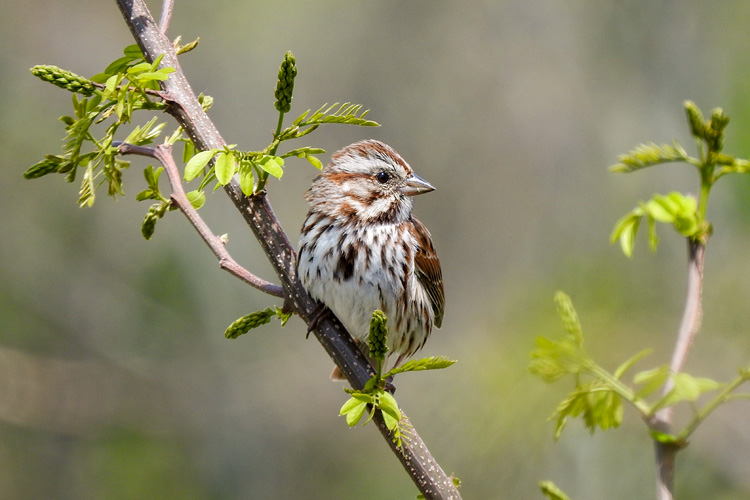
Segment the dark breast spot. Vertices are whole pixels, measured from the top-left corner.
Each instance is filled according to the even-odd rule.
[[[343,247],[334,271],[334,278],[340,281],[347,281],[351,279],[354,273],[354,268],[356,257],[355,249],[350,245]]]

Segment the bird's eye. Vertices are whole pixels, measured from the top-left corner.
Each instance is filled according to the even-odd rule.
[[[385,171],[379,171],[381,172],[377,173],[375,177],[376,177],[377,181],[383,184],[385,184],[390,178],[390,174]]]

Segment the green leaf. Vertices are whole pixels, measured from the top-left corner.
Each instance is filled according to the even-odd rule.
[[[659,239],[656,233],[655,220],[652,216],[648,216],[648,233],[649,247],[652,252],[656,252],[659,240]]]
[[[141,72],[148,71],[152,69],[152,64],[147,62],[143,62],[141,63],[140,63],[130,67],[127,71],[128,75],[134,75]]]
[[[239,171],[239,181],[242,192],[247,196],[251,196],[254,192],[255,188],[253,170],[251,161],[244,161],[244,160],[240,162]]]
[[[366,403],[359,401],[355,398],[351,398],[341,407],[340,415],[346,415],[346,421],[348,426],[351,427],[355,426],[361,419],[366,411],[367,405]]]
[[[152,190],[151,189],[147,189],[138,193],[136,196],[136,201],[144,201],[150,199],[160,199],[158,195]]]
[[[384,377],[385,378],[399,373],[428,370],[441,369],[446,368],[456,363],[456,361],[443,356],[434,356],[415,360],[411,360],[401,365],[390,370]]]
[[[696,401],[703,393],[718,390],[724,385],[711,379],[694,377],[681,371],[673,376],[674,388],[657,404],[657,408],[661,408],[685,401],[692,402]]]
[[[653,349],[648,348],[641,351],[629,359],[624,362],[615,370],[614,375],[615,379],[620,379],[633,365],[643,358],[651,353]]]
[[[280,308],[276,307],[275,309],[277,318],[280,320],[282,328],[283,327],[284,327],[288,321],[293,315],[294,313],[290,311],[291,312],[287,312]]]
[[[322,171],[323,166],[322,162],[316,157],[315,156],[311,156],[307,155],[309,156],[305,156],[305,159],[317,169]]]
[[[193,208],[197,210],[201,208],[205,203],[206,198],[204,192],[199,190],[195,190],[186,193],[186,197],[193,207]]]
[[[347,102],[340,105],[337,102],[330,106],[326,105],[321,106],[314,114],[307,119],[305,112],[305,118],[294,123],[300,127],[313,124],[332,123],[348,124],[364,126],[380,126],[376,122],[364,119],[370,110],[361,111],[363,105],[353,104]]]
[[[655,196],[651,201],[647,202],[646,209],[650,216],[659,222],[668,223],[672,223],[675,218],[675,213],[677,212],[678,208],[669,197],[659,196]]]
[[[386,412],[382,412],[383,420],[387,428],[391,431],[396,431],[398,428],[399,419],[396,418],[390,414]]]
[[[106,81],[105,87],[106,91],[111,93],[115,91],[116,87],[119,83],[120,78],[119,75],[114,75],[109,78]]]
[[[230,182],[236,171],[236,164],[234,160],[234,155],[225,151],[218,154],[215,164],[215,172],[217,180],[221,185],[225,185]]]
[[[571,500],[569,496],[568,496],[551,481],[541,481],[539,484],[543,494],[550,500]]]
[[[641,216],[631,212],[620,219],[616,224],[611,236],[611,240],[613,243],[619,240],[622,251],[628,257],[632,257],[636,236],[641,218]]]
[[[152,72],[143,72],[133,76],[136,80],[141,82],[148,81],[166,81],[169,74],[175,71],[174,68],[168,67]]]
[[[372,404],[374,403],[374,399],[372,395],[370,394],[359,391],[352,391],[350,396],[358,400],[367,404]]]
[[[383,413],[388,415],[397,421],[401,420],[402,416],[396,401],[390,393],[384,391],[380,393],[378,400],[378,407]]]
[[[688,237],[696,235],[700,228],[697,211],[697,200],[693,197],[684,195],[678,192],[672,192],[667,195],[654,195],[652,199],[648,202],[644,206],[649,215],[662,222],[671,223],[680,234]]]
[[[291,157],[292,156],[296,156],[303,159],[306,155],[322,154],[326,151],[320,148],[306,147],[294,149],[280,156],[283,158]]]
[[[125,47],[123,51],[124,55],[132,60],[135,60],[143,57],[143,54],[140,48],[137,44],[132,44]]]
[[[625,154],[618,157],[618,163],[610,167],[610,171],[617,173],[627,173],[663,163],[682,161],[691,163],[697,163],[697,161],[691,158],[677,141],[674,141],[672,145],[664,144],[658,145],[654,143],[642,144],[638,146],[633,150]]]
[[[90,207],[94,204],[95,198],[95,193],[93,169],[91,165],[86,168],[79,193],[78,203],[80,207],[86,206]]]
[[[189,139],[185,139],[183,146],[183,152],[182,159],[183,163],[187,163],[196,153],[195,147],[193,142]]]
[[[583,413],[588,403],[586,393],[582,391],[575,391],[567,396],[563,401],[559,403],[552,415],[551,418],[557,417],[554,433],[554,439],[558,440],[562,433],[567,423],[569,417],[575,417]]]
[[[531,355],[532,361],[529,366],[529,371],[541,377],[547,382],[553,382],[568,374],[577,374],[583,372],[587,357],[578,344],[569,336],[560,341],[555,341],[539,336],[536,340],[536,349],[532,350]]]
[[[201,38],[196,38],[195,40],[184,45],[181,45],[176,48],[176,54],[179,55],[189,52],[195,49],[199,43],[200,39]]]
[[[350,397],[341,407],[339,415],[344,415],[348,413],[363,403],[360,399],[354,397]]]
[[[277,178],[281,178],[283,174],[283,167],[284,162],[283,158],[275,156],[265,155],[257,161],[258,166],[264,171],[273,176]]]
[[[155,169],[151,164],[144,170],[144,177],[148,186],[152,188],[158,188],[158,180],[161,174],[164,170],[164,167],[159,167]]]
[[[185,167],[184,181],[189,182],[197,177],[203,170],[218,151],[217,149],[210,149],[210,150],[199,152],[189,160]]]
[[[595,400],[591,410],[592,419],[592,424],[590,427],[593,433],[593,424],[604,430],[618,427],[622,422],[624,411],[621,397],[613,391],[600,391],[591,393]]]
[[[557,418],[555,433],[555,440],[559,439],[569,417],[581,416],[586,427],[593,433],[597,427],[603,430],[617,427],[621,424],[624,411],[621,397],[602,382],[595,380],[580,386],[564,400],[559,404],[552,416]]]
[[[661,365],[663,366],[640,372],[635,375],[633,380],[635,384],[642,385],[641,389],[636,393],[636,397],[638,398],[647,396],[653,393],[661,387],[662,387],[669,377],[670,370],[668,365]]]
[[[157,117],[153,117],[151,120],[142,126],[136,126],[131,133],[127,136],[123,142],[136,145],[143,145],[150,144],[162,131],[166,124],[165,121],[156,125]]]
[[[582,345],[583,341],[583,337],[582,328],[576,311],[569,296],[561,291],[557,291],[554,296],[554,300],[557,306],[557,313],[560,318],[561,319],[566,330],[572,337],[578,345]]]

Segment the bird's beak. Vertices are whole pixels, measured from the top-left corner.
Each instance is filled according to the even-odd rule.
[[[426,193],[435,190],[434,186],[433,186],[428,182],[415,174],[412,174],[406,181],[404,185],[401,189],[402,193],[408,196],[413,196]]]

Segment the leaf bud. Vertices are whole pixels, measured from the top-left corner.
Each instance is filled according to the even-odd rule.
[[[276,101],[274,105],[279,112],[286,113],[290,111],[293,91],[294,87],[294,80],[297,74],[296,61],[291,51],[287,51],[279,69],[278,75],[278,79],[275,91],[275,95]]]
[[[384,312],[379,310],[375,310],[372,316],[370,324],[368,342],[369,344],[370,356],[375,359],[380,360],[384,360],[388,350],[387,341],[388,330],[387,325],[387,318]]]
[[[96,88],[90,80],[55,66],[47,65],[38,65],[31,68],[31,72],[37,77],[43,80],[53,84],[61,88],[86,96],[90,96],[95,92]]]
[[[698,139],[704,139],[706,131],[706,125],[702,114],[699,108],[695,104],[694,102],[688,100],[684,102],[684,104],[688,118],[689,123],[691,128],[691,132],[694,137]]]
[[[48,155],[45,159],[29,167],[23,175],[27,179],[33,179],[41,177],[50,173],[58,172],[66,160],[58,156]]]
[[[255,312],[239,318],[229,325],[225,332],[225,337],[229,339],[234,339],[246,333],[250,330],[268,323],[273,315],[277,314],[273,308],[268,308],[264,310]]]

